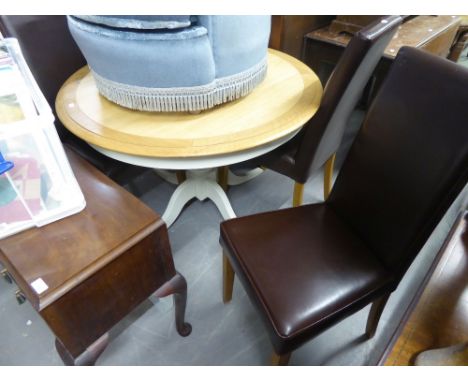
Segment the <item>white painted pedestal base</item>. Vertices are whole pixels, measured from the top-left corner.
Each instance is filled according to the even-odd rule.
[[[192,158],[166,158],[138,156],[109,150],[93,145],[96,150],[107,156],[122,162],[154,169],[162,178],[173,184],[177,184],[176,172],[164,170],[166,169],[181,170],[186,171],[187,180],[176,188],[162,217],[168,227],[173,224],[187,202],[194,198],[202,201],[208,198],[216,205],[224,219],[228,219],[236,217],[234,212],[225,192],[217,182],[216,168],[242,162],[262,155],[278,147],[288,141],[298,133],[298,129],[281,138],[267,144],[247,150],[223,155]],[[264,171],[258,168],[240,176],[236,175],[231,172],[228,173],[228,185],[238,185],[250,180]]]
[[[176,220],[185,205],[189,201],[194,198],[202,201],[208,198],[216,205],[224,219],[228,219],[236,217],[226,194],[216,180],[216,169],[207,169],[203,170],[186,170],[187,179],[181,184],[177,188],[173,194],[163,215],[162,218],[166,223],[168,227]]]
[[[239,185],[251,180],[264,172],[264,170],[260,168],[255,168],[246,173],[242,175],[237,175],[233,173],[229,170],[228,173],[228,185]]]
[[[209,199],[214,203],[225,220],[236,217],[228,198],[221,186],[217,182],[217,173],[216,169],[205,169],[203,170],[187,170],[186,175],[187,179],[179,185],[173,194],[162,217],[168,227],[172,225],[179,215],[184,207],[191,199],[196,198],[201,201]],[[263,172],[261,169],[254,169],[245,175],[238,176],[229,171],[228,178],[228,185],[238,185],[250,180]],[[169,172],[157,170],[157,173],[165,179],[173,183],[174,179]]]

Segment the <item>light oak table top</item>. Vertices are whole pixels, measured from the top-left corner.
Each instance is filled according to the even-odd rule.
[[[167,158],[199,158],[205,156],[231,154],[266,145],[292,134],[310,119],[318,109],[322,93],[322,86],[319,79],[310,68],[295,58],[275,50],[269,50],[267,75],[264,81],[247,96],[235,101],[195,114],[182,112],[170,113],[135,111],[110,102],[99,94],[88,67],[81,68],[67,80],[59,91],[56,101],[56,110],[61,121],[71,132],[91,144],[107,150],[137,156]]]

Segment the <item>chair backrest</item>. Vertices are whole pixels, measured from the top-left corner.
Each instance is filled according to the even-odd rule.
[[[24,57],[40,88],[55,113],[55,98],[60,88],[67,78],[77,70],[87,64],[85,60],[69,32],[65,16],[4,16],[0,17],[0,30],[4,37],[13,37],[18,39]],[[65,135],[69,134],[56,119],[56,125],[61,138]]]
[[[344,51],[325,87],[320,107],[317,113],[307,125],[295,159],[298,170],[303,182],[307,179],[308,175],[323,166],[330,156],[336,152],[340,144],[349,118],[359,100],[366,85],[383,53],[402,21],[401,16],[385,16],[355,34]]]
[[[327,202],[341,218],[349,224],[354,230],[380,258],[385,265],[394,271],[398,281],[407,269],[449,207],[468,181],[468,69],[442,58],[413,48],[403,47],[399,52],[385,81],[368,111],[363,125],[352,146]]]

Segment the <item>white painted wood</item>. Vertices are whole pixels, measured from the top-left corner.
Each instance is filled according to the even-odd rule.
[[[216,168],[244,161],[265,154],[291,139],[300,130],[298,130],[280,139],[266,145],[235,153],[202,157],[178,158],[163,158],[139,156],[112,151],[93,145],[95,149],[105,155],[122,162],[154,169],[164,179],[173,184],[178,184],[176,174],[165,170],[186,170],[187,180],[178,186],[174,192],[162,217],[168,227],[172,225],[179,215],[184,207],[191,199],[196,198],[201,201],[207,198],[211,200],[219,210],[224,219],[230,219],[236,216],[224,190],[216,182]],[[255,169],[241,177],[230,172],[228,179],[228,185],[238,185],[250,180],[262,173],[262,169]]]
[[[172,225],[180,214],[183,208],[191,199],[196,198],[201,201],[209,199],[214,203],[220,212],[224,219],[228,219],[236,217],[228,198],[223,189],[216,182],[216,169],[209,169],[207,170],[195,170],[187,171],[187,179],[181,184],[177,188],[174,192],[162,217],[168,227]]]
[[[177,175],[176,172],[172,171],[165,170],[159,169],[154,169],[154,172],[163,179],[167,181],[169,183],[176,185],[180,184],[179,183],[177,179]]]
[[[93,148],[105,155],[122,162],[148,168],[172,170],[184,170],[209,169],[226,166],[236,163],[242,162],[262,155],[273,150],[293,138],[298,133],[299,129],[277,140],[261,146],[255,147],[251,149],[233,153],[218,155],[210,155],[198,157],[175,157],[171,158],[165,157],[153,157],[132,155],[120,152],[113,151],[91,144]]]
[[[256,168],[252,170],[251,170],[245,174],[241,175],[237,175],[231,171],[229,169],[228,172],[228,185],[239,185],[247,182],[256,177],[260,175],[264,172],[264,170],[260,168]]]

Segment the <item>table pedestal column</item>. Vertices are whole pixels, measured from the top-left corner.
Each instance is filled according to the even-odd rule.
[[[177,187],[170,200],[162,218],[166,223],[168,227],[172,225],[179,215],[183,208],[191,199],[196,198],[201,201],[209,199],[214,203],[220,212],[224,219],[228,219],[236,217],[234,212],[225,192],[217,182],[216,177],[216,169],[205,169],[201,170],[186,170],[187,179]]]

